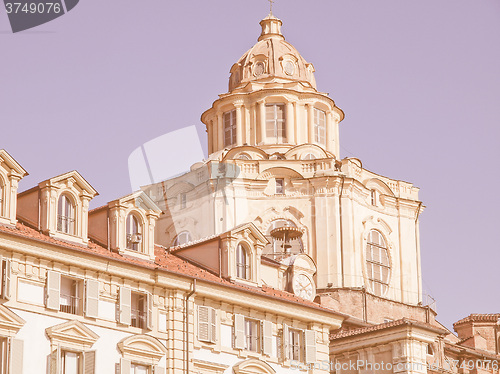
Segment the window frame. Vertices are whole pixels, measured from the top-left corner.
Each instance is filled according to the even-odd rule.
[[[65,313],[76,315],[83,315],[84,291],[84,283],[83,279],[73,277],[60,274],[59,299],[59,311]],[[71,295],[63,294],[63,280],[74,282],[71,286]],[[61,303],[65,296],[70,298],[69,305]]]
[[[190,232],[186,230],[182,231],[178,234],[176,236],[173,241],[172,246],[174,247],[186,244],[192,241],[193,240]],[[180,242],[179,238],[183,237],[181,236],[186,236],[187,234],[187,240],[182,242]]]
[[[275,181],[275,194],[278,195],[284,195],[285,193],[285,179],[283,178],[276,178]]]
[[[245,243],[241,242],[237,244],[235,253],[236,273],[236,277],[240,279],[247,280],[251,280],[251,257],[250,250]]]
[[[266,105],[265,118],[266,140],[273,140],[277,143],[284,143],[287,141],[286,122],[287,124],[286,111],[286,105],[283,103],[270,103]],[[270,118],[268,108],[273,108],[272,113],[272,118]],[[279,118],[278,113],[279,113],[278,108],[281,108],[282,118]]]
[[[304,336],[304,331],[299,329],[288,328],[288,359],[302,362],[303,356],[302,352],[305,344],[303,334]]]
[[[77,221],[76,217],[77,205],[72,195],[66,192],[64,192],[59,195],[57,202],[56,231],[63,234],[69,235],[76,236],[76,225]],[[70,208],[68,212],[68,207]]]
[[[78,355],[77,356],[77,366],[78,366],[76,374],[82,374],[83,372],[83,353],[84,352],[67,349],[61,349],[60,352],[60,374],[74,374],[72,373],[66,372],[66,364],[65,366],[66,358],[66,354],[70,353]]]
[[[386,238],[379,230],[371,229],[366,238],[366,246],[365,251],[367,276],[368,284],[372,292],[377,296],[384,297],[389,290],[390,280],[392,267],[391,266],[391,261],[389,249]],[[376,232],[383,244],[381,244],[372,239],[372,234]],[[385,280],[384,282],[384,269],[386,269]],[[378,274],[380,279],[376,279]],[[386,264],[384,264],[384,260],[386,260]]]
[[[234,109],[223,113],[224,136],[224,147],[229,147],[235,145],[237,139],[236,134],[237,130],[236,121],[236,110]]]
[[[4,219],[7,215],[5,211],[4,213],[5,202],[5,198],[4,195],[6,191],[6,185],[4,182],[3,178],[0,176],[0,217],[4,217]]]
[[[318,108],[314,108],[314,141],[317,143],[322,144],[326,144],[326,112]],[[320,116],[323,115],[323,117]]]
[[[261,321],[250,318],[245,318],[245,350],[252,352],[261,353],[261,338],[262,334],[261,327]]]
[[[125,224],[126,249],[136,252],[143,253],[143,226],[142,219],[139,218],[138,215],[133,212],[129,212],[126,219]]]

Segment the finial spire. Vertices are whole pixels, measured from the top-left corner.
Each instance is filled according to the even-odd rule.
[[[272,11],[274,0],[268,0],[270,4],[270,15],[272,15]]]

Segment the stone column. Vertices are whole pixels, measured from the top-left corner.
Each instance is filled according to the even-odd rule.
[[[307,111],[308,141],[309,143],[313,143],[315,142],[314,129],[314,108],[313,104],[309,103],[307,104],[306,105]]]
[[[260,128],[260,143],[264,143],[266,139],[266,120],[265,115],[266,117],[265,106],[265,101],[263,100],[258,102],[258,121]]]
[[[238,146],[242,146],[243,144],[243,133],[242,112],[242,106],[244,106],[240,103],[235,103],[236,113],[236,145]]]
[[[224,148],[224,133],[223,122],[222,113],[218,113],[220,114],[217,114],[217,141],[214,152]]]
[[[4,191],[5,200],[3,203],[4,207],[4,211],[6,215],[10,220],[11,224],[15,225],[17,222],[16,218],[17,200],[18,183],[21,178],[17,176],[12,176],[10,182],[10,192],[6,182],[5,187],[5,193]],[[6,196],[9,191],[11,196]],[[0,195],[0,200],[2,197]]]
[[[211,121],[208,121],[206,132],[207,132],[208,148],[208,154],[211,154],[213,151],[213,121],[209,120]]]
[[[326,115],[326,142],[325,147],[326,145],[326,150],[330,152],[335,153],[334,146],[335,146],[335,142],[334,138],[335,136],[335,132],[333,126],[332,116],[331,112],[327,112]],[[338,157],[337,153],[335,156]]]

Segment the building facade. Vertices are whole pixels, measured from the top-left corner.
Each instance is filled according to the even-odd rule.
[[[424,302],[421,284],[419,218],[423,208],[416,186],[367,171],[358,158],[339,158],[339,125],[345,115],[327,94],[317,91],[313,68],[281,34],[282,21],[270,14],[259,23],[263,29],[256,44],[230,68],[229,91],[219,97],[201,118],[207,129],[209,158],[192,166],[189,172],[88,210],[97,192],[76,170],[50,179],[18,194],[18,183],[28,173],[4,150],[0,150],[0,374],[44,373],[53,374],[119,373],[124,374],[186,373],[191,374],[354,373],[498,373],[499,346],[498,315],[471,315],[455,323],[456,335],[437,322],[434,307]]]

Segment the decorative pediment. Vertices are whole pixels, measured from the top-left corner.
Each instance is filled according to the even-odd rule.
[[[379,179],[375,178],[372,178],[365,181],[364,182],[365,185],[368,189],[373,190],[377,190],[379,193],[391,196],[395,196],[395,195],[391,188],[385,183]]]
[[[17,333],[23,326],[26,322],[20,317],[8,308],[3,305],[0,305],[0,335],[7,336],[11,337],[17,334]]]
[[[46,333],[51,341],[51,345],[59,345],[70,348],[85,349],[90,349],[99,337],[97,334],[80,322],[75,320],[72,320],[46,329]]]
[[[265,362],[261,361],[257,359],[250,359],[243,361],[233,367],[234,374],[275,374],[276,372],[270,365]]]
[[[66,188],[72,190],[78,191],[81,195],[86,196],[91,199],[97,195],[98,195],[97,191],[85,180],[81,174],[76,171],[70,171],[70,172],[60,175],[39,183],[39,187],[42,189],[46,187]]]
[[[8,152],[3,149],[0,149],[0,165],[2,169],[6,171],[9,176],[14,175],[20,178],[24,177],[24,176],[28,175],[27,171],[18,163],[15,160]]]
[[[143,362],[150,362],[156,365],[161,358],[165,355],[167,351],[165,346],[159,341],[157,339],[147,335],[134,335],[127,338],[123,339],[117,344],[125,359],[136,360]]]
[[[133,193],[111,202],[109,204],[110,207],[117,206],[131,206],[149,211],[158,215],[162,212],[160,208],[156,204],[144,191],[140,190]]]
[[[234,237],[238,236],[242,236],[249,239],[251,237],[258,242],[254,244],[265,245],[269,243],[266,237],[262,233],[254,224],[250,222],[250,223],[243,224],[236,227],[228,232],[229,236]]]
[[[285,153],[286,160],[297,159],[302,159],[302,156],[309,153],[313,154],[318,159],[324,158],[328,158],[332,157],[320,146],[315,144],[302,144],[292,148]]]

